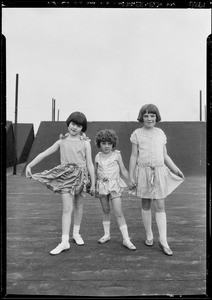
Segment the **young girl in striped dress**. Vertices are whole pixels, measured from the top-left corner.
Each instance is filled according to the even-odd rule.
[[[62,203],[63,207],[62,218],[62,234],[61,243],[54,249],[49,254],[56,255],[70,248],[69,239],[69,235],[71,223],[72,212],[74,207],[73,240],[79,245],[83,245],[84,241],[79,233],[80,226],[83,214],[83,197],[86,191],[86,187],[89,183],[88,176],[89,172],[91,180],[90,193],[94,195],[95,189],[95,181],[94,168],[91,155],[91,148],[89,139],[84,134],[87,128],[87,120],[84,114],[80,112],[74,112],[67,118],[66,123],[69,131],[65,136],[61,135],[60,139],[58,140],[50,147],[33,159],[26,167],[26,177],[38,180],[51,190],[62,195]],[[45,158],[56,151],[60,151],[60,158],[61,164],[50,170],[39,173],[32,174],[31,169]]]

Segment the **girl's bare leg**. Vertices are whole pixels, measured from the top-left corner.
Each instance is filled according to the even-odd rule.
[[[83,197],[80,195],[76,195],[74,201],[74,224],[78,226],[82,225],[81,224],[82,219],[83,215]]]
[[[116,197],[111,200],[111,202],[113,207],[114,213],[116,217],[118,225],[123,237],[123,245],[127,247],[127,248],[131,250],[135,250],[136,248],[131,242],[129,237],[128,230],[128,229],[125,218],[123,214],[122,207],[122,201],[120,197]]]
[[[146,233],[147,241],[146,239],[145,243],[147,246],[152,246],[153,244],[153,240],[152,223],[151,205],[151,199],[141,199],[142,205],[141,216],[142,214],[142,219]]]
[[[116,197],[118,198],[113,198],[111,201],[115,216],[116,216],[117,222],[119,226],[119,227],[125,225],[126,225],[126,221],[124,215],[123,216],[122,206],[122,202],[120,197]]]
[[[83,215],[83,197],[80,195],[76,195],[74,201],[74,217],[73,234],[73,238],[76,243],[76,244],[80,245],[84,245],[84,242],[79,233],[81,223]]]
[[[62,194],[63,211],[62,214],[62,235],[69,236],[71,223],[71,219],[73,208],[73,200],[74,196],[70,194]]]
[[[102,196],[100,199],[101,204],[102,208],[103,216],[103,221],[110,221],[110,205],[109,201],[108,196]]]
[[[100,200],[102,208],[103,214],[103,222],[104,236],[97,241],[100,243],[104,243],[110,240],[110,205],[109,200],[107,196],[103,196],[105,197],[101,197]]]
[[[49,254],[56,255],[60,253],[65,250],[67,250],[70,248],[69,239],[69,235],[71,223],[71,219],[73,208],[73,196],[70,194],[62,194],[62,202],[63,206],[62,219],[62,240],[61,242],[56,248],[49,252],[51,253]]]

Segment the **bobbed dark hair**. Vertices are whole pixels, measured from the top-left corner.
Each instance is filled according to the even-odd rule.
[[[141,123],[143,123],[143,116],[145,113],[149,113],[156,114],[156,122],[160,122],[161,120],[161,118],[159,110],[156,105],[152,104],[146,104],[142,106],[139,112],[139,114],[137,120]]]
[[[78,111],[74,112],[67,118],[66,123],[68,127],[70,123],[70,122],[74,122],[75,124],[83,126],[82,127],[82,132],[85,132],[87,129],[87,121],[86,116],[82,113]]]
[[[103,142],[107,142],[112,143],[114,149],[114,146],[115,148],[118,142],[118,138],[114,130],[110,129],[103,129],[105,130],[101,130],[98,132],[97,133],[95,137],[95,143],[99,149],[100,147],[100,143]]]

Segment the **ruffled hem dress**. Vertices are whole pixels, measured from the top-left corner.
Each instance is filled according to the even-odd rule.
[[[95,162],[97,165],[97,172],[96,193],[96,197],[100,197],[105,195],[109,195],[112,192],[116,192],[117,194],[121,194],[121,193],[127,186],[123,179],[120,176],[120,168],[118,162],[118,161],[120,154],[121,156],[120,151],[116,150],[111,153],[113,154],[108,157],[104,157],[101,152],[98,153],[95,158]]]
[[[164,164],[163,148],[167,141],[166,135],[164,133],[161,129],[155,127],[153,130],[148,130],[143,127],[135,130],[132,134],[130,138],[131,142],[137,145],[138,149],[138,156],[135,170],[134,177],[136,183],[136,187],[135,192],[138,197],[152,199],[164,199],[180,185],[184,180],[179,176],[171,172],[169,168]]]
[[[84,134],[78,139],[74,140],[70,139],[69,134],[64,135],[66,136],[60,135],[60,152],[61,164],[49,170],[46,170],[42,172],[33,174],[32,178],[40,182],[55,193],[66,194],[64,193],[69,193],[73,195],[80,195],[85,196],[85,193],[89,193],[90,181],[88,171],[86,166],[85,141],[90,141]]]

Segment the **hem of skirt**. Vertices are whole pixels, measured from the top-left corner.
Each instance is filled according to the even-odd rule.
[[[122,194],[122,192],[127,188],[123,187],[125,188],[120,188],[118,191],[114,189],[111,190],[106,193],[99,193],[97,190],[96,193],[95,198],[99,198],[101,196],[107,196],[112,192],[116,192],[118,194]]]
[[[85,190],[84,192],[84,188],[83,187],[81,191],[76,193],[76,192],[75,188],[73,188],[68,190],[58,189],[54,190],[51,185],[49,185],[45,184],[45,187],[49,190],[53,192],[55,194],[70,194],[74,196],[76,196],[80,195],[84,197],[86,197],[87,192]]]
[[[156,195],[149,195],[147,196],[142,193],[142,192],[137,190],[136,192],[136,196],[140,198],[147,199],[154,199],[158,200],[161,199],[165,199],[170,193],[160,197]]]
[[[86,194],[90,194],[88,193],[83,191],[79,193],[75,194],[77,193],[70,191],[55,191],[51,190],[56,194],[62,194],[60,195],[65,194],[70,194],[74,196],[79,196],[86,197]]]

